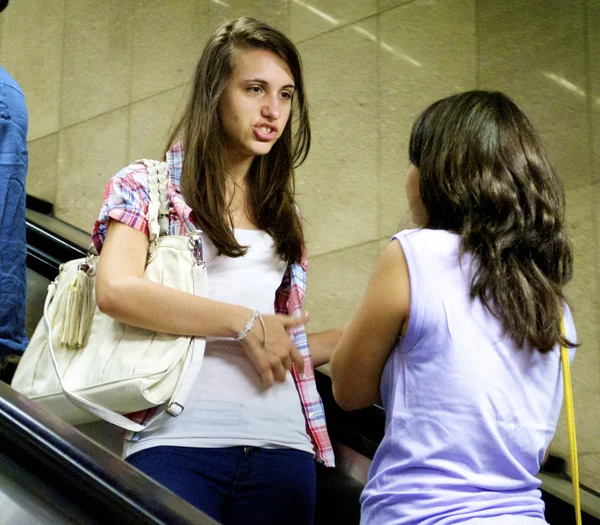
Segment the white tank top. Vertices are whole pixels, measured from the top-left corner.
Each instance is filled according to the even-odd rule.
[[[199,376],[180,416],[170,419],[161,427],[142,433],[138,442],[125,442],[124,457],[143,449],[155,446],[178,446],[208,448],[239,446],[254,446],[266,448],[290,448],[313,453],[313,447],[306,430],[306,424],[298,391],[291,374],[287,374],[286,381],[264,390],[258,373],[237,340],[228,338],[212,338],[208,337],[205,355]],[[268,314],[273,314],[275,294],[282,281],[287,265],[276,253],[272,239],[265,231],[234,229],[234,235],[240,244],[249,248],[245,256],[236,258],[217,256],[215,246],[206,235],[202,236],[209,283],[208,298],[239,305]]]

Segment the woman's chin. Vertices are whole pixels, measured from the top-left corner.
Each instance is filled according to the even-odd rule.
[[[263,156],[269,153],[271,150],[274,144],[274,142],[266,142],[262,143],[257,143],[252,146],[253,155],[258,156]]]

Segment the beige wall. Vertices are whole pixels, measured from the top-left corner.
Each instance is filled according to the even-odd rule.
[[[27,192],[54,202],[59,217],[89,232],[109,177],[136,157],[157,157],[209,30],[224,17],[246,14],[264,19],[290,34],[304,55],[315,139],[311,155],[298,174],[298,195],[305,217],[311,263],[307,308],[313,313],[312,330],[346,323],[360,296],[380,250],[392,233],[409,224],[403,190],[403,177],[407,162],[407,140],[412,120],[425,105],[447,94],[476,87],[501,89],[516,99],[530,114],[544,138],[567,187],[569,225],[575,249],[577,273],[568,290],[582,343],[574,369],[575,395],[583,483],[600,490],[600,348],[598,328],[600,214],[600,2],[594,0],[274,0],[263,1],[221,0],[15,0],[0,18],[0,62],[22,83],[30,109],[30,167]],[[555,452],[567,455],[566,435],[563,424],[554,443]]]

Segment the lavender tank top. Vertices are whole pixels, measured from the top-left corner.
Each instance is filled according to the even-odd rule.
[[[400,339],[386,363],[381,380],[381,394],[386,413],[385,435],[372,463],[367,484],[361,498],[363,525],[447,525],[451,524],[488,525],[540,525],[546,523],[537,474],[545,452],[555,432],[563,397],[563,387],[558,347],[546,354],[526,348],[518,348],[511,339],[503,335],[499,322],[477,301],[469,301],[469,255],[458,261],[459,236],[446,231],[421,229],[399,232],[392,242],[400,242],[408,264],[411,292],[410,318],[406,335]],[[575,342],[576,334],[570,310],[564,312],[567,338]]]

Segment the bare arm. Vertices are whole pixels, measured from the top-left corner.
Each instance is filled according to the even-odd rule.
[[[311,333],[307,335],[310,350],[315,368],[316,367],[326,364],[330,361],[333,350],[341,338],[343,333],[344,329],[337,328],[335,329],[331,329],[320,332]]]
[[[392,241],[382,254],[358,309],[333,352],[330,365],[334,396],[338,405],[347,410],[353,410],[371,405],[379,399],[380,378],[386,361],[400,333],[405,333],[410,307],[410,284],[407,264],[401,246],[397,241]]]
[[[246,308],[200,297],[151,282],[143,278],[148,242],[147,237],[141,232],[115,221],[110,221],[96,277],[96,299],[101,311],[124,323],[156,331],[181,335],[235,337],[250,318],[252,311]],[[290,340],[287,329],[304,323],[306,319],[293,319],[284,315],[264,316],[268,336],[266,346],[262,345],[262,330],[258,321],[241,344],[261,375],[265,386],[271,386],[274,380],[283,381],[293,361],[299,370],[303,370],[303,359]]]
[[[148,242],[147,238],[143,233],[118,222],[110,221],[97,272],[96,289],[97,302],[101,311],[124,323],[156,331],[183,335],[235,337],[240,329],[250,317],[251,310],[238,306],[221,303],[189,294],[143,279]]]

